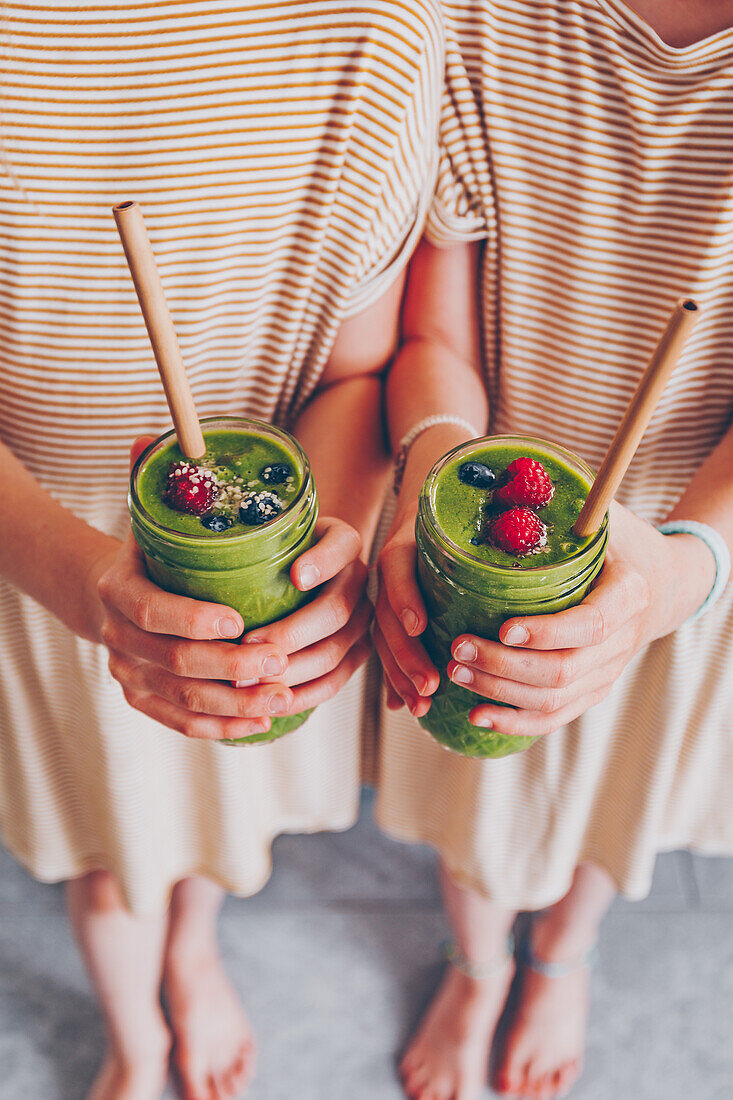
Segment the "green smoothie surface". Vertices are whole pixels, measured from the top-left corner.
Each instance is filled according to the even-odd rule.
[[[586,547],[594,536],[579,538],[571,531],[590,489],[590,481],[557,457],[535,445],[518,442],[514,444],[477,444],[474,451],[466,451],[445,465],[436,479],[432,501],[437,523],[449,540],[466,553],[483,562],[508,569],[529,569],[557,563],[574,556]],[[554,486],[554,494],[547,505],[534,509],[547,528],[547,543],[525,554],[509,554],[491,543],[490,538],[491,519],[508,507],[500,502],[494,503],[494,491],[505,482],[507,466],[520,457],[532,458],[542,463]],[[466,462],[478,462],[490,468],[497,479],[488,487],[480,487],[462,482],[458,473]]]
[[[282,508],[272,519],[283,513],[298,496],[305,476],[300,460],[295,453],[274,439],[258,435],[255,430],[207,430],[203,424],[206,454],[191,464],[203,469],[217,490],[217,497],[205,516],[189,514],[169,506],[165,499],[171,465],[188,461],[182,454],[175,439],[148,458],[139,470],[136,487],[140,503],[149,516],[160,525],[183,534],[220,540],[258,529],[240,519],[240,505],[250,494],[273,494]],[[222,531],[212,530],[201,521],[212,516],[223,516],[232,524]],[[275,476],[283,479],[272,481],[272,468],[287,467],[287,474],[277,468]]]

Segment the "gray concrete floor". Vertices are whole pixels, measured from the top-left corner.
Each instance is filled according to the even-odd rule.
[[[415,1024],[441,971],[436,948],[444,932],[431,853],[387,841],[373,829],[367,801],[360,825],[346,834],[280,838],[275,845],[275,873],[268,887],[255,899],[227,901],[220,932],[226,958],[259,1035],[259,1075],[249,1094],[255,1100],[401,1100],[394,1070],[395,1056]],[[616,903],[605,924],[599,968],[596,973],[586,1074],[572,1095],[580,1100],[729,1100],[733,1095],[733,862],[674,853],[660,858],[652,894],[641,904]],[[66,928],[61,889],[37,884],[0,851],[0,1100],[81,1100],[97,1066],[102,1044],[101,1028],[85,977]]]

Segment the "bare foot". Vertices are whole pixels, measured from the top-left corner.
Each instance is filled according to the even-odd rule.
[[[180,1079],[184,1100],[231,1100],[242,1095],[249,1082],[254,1065],[254,1046],[252,1032],[239,999],[217,955],[194,956],[186,951],[174,954],[169,953],[166,965],[164,986],[171,1024],[175,1039],[174,1060]]]
[[[502,1095],[522,1097],[528,1100],[550,1100],[567,1095],[582,1073],[589,1002],[589,969],[582,967],[563,977],[546,977],[527,967],[522,971],[522,984],[515,1017],[510,1025],[505,1046],[497,1069],[494,1089]]]
[[[87,1096],[87,1100],[159,1100],[165,1090],[168,1076],[171,1044],[170,1035],[161,1016],[161,1020],[145,1027],[145,1049],[135,1057],[125,1057],[110,1051]]]
[[[413,1100],[477,1100],[486,1084],[489,1056],[497,1023],[502,1012],[514,972],[513,959],[507,958],[506,965],[494,976],[480,980],[472,979],[454,967],[448,966],[441,984],[428,1009],[400,1064],[400,1074],[406,1096]]]

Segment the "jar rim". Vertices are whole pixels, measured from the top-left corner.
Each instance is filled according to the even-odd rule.
[[[419,503],[419,514],[426,527],[425,512],[430,520],[429,532],[440,541],[452,556],[463,564],[482,571],[487,575],[523,577],[530,578],[565,568],[576,558],[584,557],[601,543],[607,534],[609,519],[607,512],[600,527],[589,542],[574,554],[553,563],[524,567],[519,571],[512,566],[492,563],[469,552],[452,540],[438,522],[434,507],[434,492],[439,474],[447,464],[463,453],[475,450],[478,446],[490,444],[511,444],[518,443],[548,450],[550,454],[569,460],[590,478],[591,485],[596,474],[585,461],[565,447],[539,437],[515,434],[478,437],[459,445],[441,457],[431,469],[421,489]]]
[[[264,429],[287,445],[288,449],[293,452],[302,466],[303,474],[301,485],[296,496],[276,518],[242,531],[219,532],[216,539],[181,531],[161,523],[151,516],[142,503],[137,490],[137,479],[143,465],[155,450],[160,448],[177,437],[173,428],[158,437],[144,449],[135,462],[131,471],[129,493],[130,511],[134,509],[140,521],[161,535],[174,538],[192,546],[234,545],[266,534],[275,536],[283,531],[292,520],[293,511],[309,495],[312,485],[312,476],[308,458],[301,446],[289,433],[267,422],[252,418],[226,415],[200,418],[201,427],[215,425],[259,432]]]

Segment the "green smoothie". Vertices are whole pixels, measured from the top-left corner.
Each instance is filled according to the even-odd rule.
[[[445,672],[456,635],[467,633],[498,641],[500,625],[512,616],[555,613],[581,602],[602,566],[608,537],[607,518],[599,532],[589,538],[578,538],[571,532],[594,477],[589,467],[570,452],[543,440],[516,436],[503,436],[472,441],[445,456],[431,471],[422,490],[417,521],[418,576],[430,618],[423,640],[442,677],[429,712],[420,722],[441,744],[464,755],[496,758],[526,749],[536,738],[506,736],[470,724],[469,711],[486,699],[450,681]]]
[[[151,578],[167,591],[229,606],[240,612],[247,632],[285,617],[309,600],[313,594],[298,591],[289,578],[291,563],[313,544],[318,508],[317,495],[306,455],[292,437],[268,424],[242,418],[204,418],[202,428],[207,449],[204,457],[191,463],[182,456],[173,431],[162,436],[142,453],[132,472],[129,502],[134,536],[143,551]],[[219,743],[240,745],[273,740],[301,726],[310,712],[273,719],[269,732]]]

